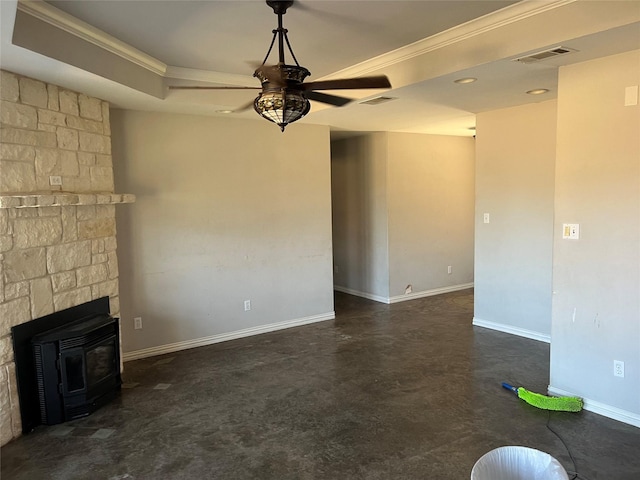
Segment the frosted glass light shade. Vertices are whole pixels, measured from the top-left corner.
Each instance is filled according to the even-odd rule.
[[[310,106],[310,102],[302,93],[294,91],[289,91],[282,89],[281,91],[261,93],[254,102],[254,108],[262,117],[279,125],[282,131],[289,124],[298,120],[308,113]]]

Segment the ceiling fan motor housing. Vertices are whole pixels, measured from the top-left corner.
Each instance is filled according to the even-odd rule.
[[[284,15],[288,8],[292,6],[294,2],[291,0],[266,0],[266,2],[273,10],[275,14],[280,15]]]
[[[309,70],[304,67],[297,65],[288,65],[283,63],[279,63],[273,67],[278,69],[280,73],[280,80],[288,86],[294,86],[302,84],[305,78],[311,74]],[[274,83],[273,78],[269,78],[260,67],[254,73],[254,77],[257,77],[263,85],[266,83]]]

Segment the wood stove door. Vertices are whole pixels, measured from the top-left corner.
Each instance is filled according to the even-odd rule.
[[[87,389],[85,350],[80,347],[61,351],[60,366],[62,374],[62,392],[63,396],[75,395],[82,393],[86,393]]]

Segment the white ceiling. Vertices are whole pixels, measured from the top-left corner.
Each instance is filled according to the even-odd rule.
[[[313,102],[312,111],[301,122],[327,124],[335,131],[395,131],[472,136],[477,112],[553,99],[556,92],[558,66],[640,48],[640,0],[621,1],[565,0],[531,1],[379,1],[300,0],[283,17],[297,61],[313,73],[309,80],[379,74],[388,74],[393,86],[392,90],[329,92],[362,100],[382,93],[397,100],[376,106],[364,105],[354,102],[340,109]],[[168,91],[167,85],[203,84],[259,86],[258,79],[252,78],[253,64],[262,62],[278,19],[263,1],[119,0],[23,2],[19,15],[37,18],[63,32],[71,32],[75,43],[49,32],[38,42],[42,28],[20,22],[16,23],[16,43],[27,47],[14,46],[13,34],[18,4],[15,0],[0,1],[0,66],[4,69],[27,75],[108,100],[116,107],[222,116],[219,110],[232,109],[253,99],[255,91]],[[160,95],[155,96],[126,78],[130,70],[120,63],[108,68],[99,58],[102,53],[123,59],[160,81]],[[513,59],[560,45],[578,50],[574,53],[527,66]],[[524,92],[536,88],[550,89],[548,94],[534,97]],[[477,77],[476,83],[460,85],[452,81],[462,77]],[[254,111],[250,111],[230,116],[261,120]],[[269,59],[275,64],[275,51]]]

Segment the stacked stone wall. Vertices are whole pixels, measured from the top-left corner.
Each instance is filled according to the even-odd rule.
[[[2,445],[21,434],[21,426],[10,327],[104,296],[109,296],[111,312],[115,315],[119,313],[116,241],[115,205],[95,201],[105,195],[82,195],[91,204],[83,205],[31,206],[27,208],[0,208],[0,441]],[[78,193],[114,193],[108,102],[8,72],[2,71],[0,81],[1,104],[0,109],[1,132],[0,155],[0,195],[8,198],[34,194],[34,198],[65,198],[66,192],[71,197]],[[50,186],[50,176],[61,176],[63,186]]]

